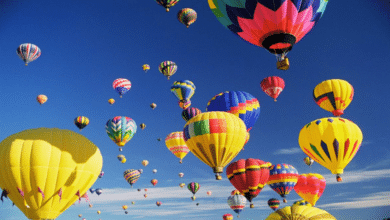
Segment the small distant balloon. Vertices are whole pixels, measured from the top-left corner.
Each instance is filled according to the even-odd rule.
[[[142,65],[142,68],[145,72],[146,74],[149,69],[150,71],[150,65],[146,64]]]
[[[40,94],[42,95],[38,95],[36,99],[37,99],[37,100],[40,105],[44,104],[47,100],[48,99],[46,95]]]
[[[112,98],[111,97],[108,101],[109,104],[112,105],[115,103],[115,100]]]
[[[87,117],[83,116],[79,116],[74,119],[74,123],[80,130],[80,131],[84,128],[89,124],[89,119]]]
[[[153,109],[154,109],[158,106],[154,103],[152,103],[151,105],[150,103],[150,107]]]

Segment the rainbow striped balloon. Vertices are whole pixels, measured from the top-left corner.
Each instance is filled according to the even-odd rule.
[[[131,186],[131,188],[133,184],[137,182],[140,177],[141,173],[139,170],[129,169],[127,169],[127,170],[123,172],[125,173],[123,175],[126,180]]]
[[[282,197],[285,198],[285,196],[289,194],[294,188],[298,180],[299,175],[297,170],[291,165],[287,164],[279,164],[275,165],[272,165],[270,169],[270,176],[268,182],[269,186]],[[287,202],[284,198],[283,202]]]
[[[184,8],[180,10],[177,15],[178,20],[188,28],[189,26],[195,22],[197,18],[197,14],[196,11],[190,8]]]
[[[160,64],[159,69],[159,71],[165,76],[166,76],[168,80],[169,80],[172,75],[176,73],[177,69],[177,66],[175,62],[171,61],[164,61]]]
[[[106,124],[106,131],[108,135],[118,146],[123,147],[128,141],[132,139],[132,138],[136,132],[137,128],[137,126],[134,120],[129,117],[123,116],[117,116],[112,119],[109,119]]]

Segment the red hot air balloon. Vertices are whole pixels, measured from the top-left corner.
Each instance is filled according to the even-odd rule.
[[[326,185],[326,181],[324,177],[322,175],[314,173],[310,173],[308,174],[302,174],[298,177],[298,181],[294,187],[294,189],[298,195],[302,197],[305,201],[308,201],[314,207],[317,201],[321,196],[322,195]]]
[[[229,214],[224,214],[223,216],[223,220],[233,220],[233,215],[228,213]]]
[[[241,159],[237,161],[232,163],[228,166],[226,171],[227,177],[230,181],[233,186],[243,195],[244,195],[251,204],[250,207],[253,208],[254,206],[251,200],[256,197],[261,191],[266,184],[269,178],[270,172],[269,167],[271,167],[271,163],[262,161],[263,160],[248,158],[250,159]]]
[[[152,179],[151,182],[154,187],[158,182],[158,180],[156,179]]]
[[[269,96],[275,99],[273,100],[276,102],[277,97],[278,97],[285,87],[285,83],[283,79],[277,76],[271,76],[265,78],[261,81],[260,85],[263,91]]]

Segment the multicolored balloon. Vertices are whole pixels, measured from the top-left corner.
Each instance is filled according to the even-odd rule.
[[[168,13],[170,8],[171,7],[172,7],[178,3],[180,1],[178,0],[156,0],[157,3],[165,8]]]
[[[279,208],[280,204],[280,201],[279,200],[275,198],[272,198],[268,200],[268,204],[270,208],[274,210],[274,211]]]
[[[294,188],[298,180],[298,176],[299,176],[298,172],[292,165],[286,164],[282,164],[272,165],[270,169],[270,176],[268,182],[269,186],[277,193],[283,198],[283,202],[286,203],[287,201],[285,198]]]
[[[195,195],[197,191],[198,191],[200,187],[199,183],[195,182],[192,182],[187,185],[188,190],[192,193],[194,198],[193,200],[197,199],[196,198]]]
[[[150,65],[146,64],[142,65],[143,72],[144,70],[146,74],[149,69],[150,71]]]
[[[223,179],[219,174],[223,172],[223,168],[240,152],[244,145],[246,134],[246,127],[243,121],[234,115],[226,112],[206,112],[196,116],[187,122],[183,130],[184,135],[184,139],[191,152],[203,162],[212,168],[216,176],[217,181]]]
[[[115,90],[119,93],[120,97],[121,99],[122,97],[122,95],[126,93],[130,90],[131,86],[131,82],[127,79],[121,78],[117,78],[119,79],[114,80],[113,85],[114,90]]]
[[[207,195],[211,196],[210,195],[213,193],[211,191],[207,191]]]
[[[134,120],[129,117],[125,116],[117,116],[112,119],[109,119],[106,124],[106,131],[111,140],[115,142],[120,148],[124,146],[128,141],[130,141],[136,132],[137,128],[137,126]]]
[[[202,113],[198,108],[190,107],[187,108],[182,111],[182,118],[187,122],[192,118]]]
[[[38,95],[36,99],[37,99],[37,100],[40,105],[44,104],[47,100],[48,99],[46,95],[41,94],[39,95]]]
[[[142,130],[146,128],[146,126],[143,122],[142,124],[141,122],[140,127]]]
[[[124,155],[118,155],[117,157],[120,162],[122,163],[126,163],[126,159]]]
[[[239,217],[240,212],[242,212],[245,207],[247,199],[242,195],[240,193],[238,190],[234,190],[233,192],[232,190],[231,196],[228,197],[227,202],[231,209],[238,214],[237,217]]]
[[[322,195],[324,191],[326,186],[326,182],[325,178],[321,175],[316,173],[310,173],[308,174],[301,174],[298,179],[298,181],[294,188],[295,192],[303,199],[309,202],[312,206],[316,206],[315,205],[318,200]]]
[[[149,161],[147,160],[143,160],[142,163],[142,165],[146,167],[149,163]]]
[[[162,203],[159,201],[157,201],[156,204],[157,206],[161,206]]]
[[[327,212],[321,209],[313,207],[305,206],[294,205],[292,206],[288,206],[278,210],[270,214],[265,220],[270,220],[291,219],[296,219],[298,215],[300,219],[311,219],[332,220],[336,220],[336,218]]]
[[[80,131],[84,128],[89,124],[89,119],[87,117],[83,116],[79,116],[74,119],[74,123],[80,130]]]
[[[354,90],[351,84],[344,80],[338,79],[327,80],[322,82],[315,87],[313,91],[313,97],[316,104],[327,111],[331,112],[335,116],[340,116],[344,114],[344,111],[349,105],[352,102],[354,94]]]
[[[184,173],[179,173],[179,177],[182,178],[184,175]]]
[[[112,105],[115,103],[115,100],[112,98],[111,97],[108,101],[109,104]]]
[[[156,179],[152,179],[151,182],[151,183],[154,187],[158,182],[158,180]]]
[[[180,10],[177,15],[178,20],[188,28],[189,26],[195,22],[197,18],[197,14],[196,11],[190,8],[184,8]]]
[[[104,175],[104,171],[101,171],[98,177],[98,178],[102,178]]]
[[[224,214],[223,216],[223,220],[233,220],[233,215],[228,213],[229,214]]]
[[[180,183],[179,185],[182,189],[186,184],[185,183]]]
[[[31,62],[35,60],[40,57],[41,53],[41,51],[39,47],[33,44],[29,43],[24,43],[19,46],[16,51],[18,56],[23,60],[26,66]]]
[[[241,159],[237,161],[232,163],[227,167],[226,172],[227,177],[231,183],[241,194],[245,196],[247,200],[251,203],[249,207],[254,208],[252,201],[261,191],[264,187],[269,179],[271,163],[262,161],[263,160],[248,158],[250,159]]]
[[[299,136],[299,144],[304,153],[318,163],[330,170],[332,174],[336,174],[336,178],[338,182],[342,181],[341,175],[344,169],[356,154],[360,147],[362,142],[363,136],[362,132],[358,126],[351,121],[340,117],[331,117],[329,118],[323,118],[315,120],[304,126],[301,130]]]
[[[147,198],[147,194],[144,194],[144,198]]]
[[[310,167],[311,167],[311,166],[314,162],[314,160],[309,157],[305,157],[304,159],[304,163]]]
[[[165,142],[167,147],[174,155],[180,159],[180,161],[178,162],[182,163],[182,160],[188,153],[190,151],[185,142],[183,132],[172,132],[166,137]]]
[[[122,208],[124,210],[125,210],[129,207],[127,205],[123,205]]]
[[[160,64],[159,69],[159,71],[165,76],[166,76],[168,80],[169,80],[172,75],[176,73],[177,69],[177,66],[175,62],[171,61],[164,61]]]
[[[277,69],[286,70],[290,67],[286,56],[291,49],[297,43],[307,34],[311,31],[323,14],[329,0],[318,0],[314,1],[310,0],[297,1],[293,0],[276,0],[272,1],[264,0],[250,1],[208,0],[209,6],[212,11],[222,25],[246,41],[254,45],[265,48],[271,53],[276,55],[278,60]]]
[[[269,96],[275,99],[273,100],[276,102],[277,97],[278,97],[285,87],[285,83],[283,79],[281,77],[275,76],[265,77],[261,82],[260,85],[263,91]]]
[[[125,170],[123,175],[125,179],[131,186],[132,188],[134,183],[135,184],[138,180],[139,179],[141,174],[139,170],[132,169],[129,169]]]
[[[175,81],[171,87],[171,91],[179,100],[179,106],[183,109],[187,109],[191,104],[190,98],[194,95],[196,87],[195,86],[192,81],[187,80],[183,80],[181,81]]]
[[[150,107],[154,110],[157,106],[155,103],[151,103],[153,104],[150,104]]]
[[[95,191],[98,196],[101,194],[103,193],[101,192],[103,192],[101,188],[97,188],[99,189],[95,189],[97,190]]]
[[[250,131],[258,119],[260,114],[260,104],[257,98],[246,92],[240,91],[227,91],[218,94],[213,97],[207,104],[206,111],[222,111],[234,114],[235,115],[244,121],[245,124],[248,131]]]

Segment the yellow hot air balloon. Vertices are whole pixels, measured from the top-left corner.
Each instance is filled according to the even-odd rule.
[[[98,210],[97,213],[98,215],[101,214],[101,211]]]
[[[112,105],[115,103],[115,100],[112,98],[111,97],[108,101],[109,104]]]
[[[278,210],[270,214],[266,219],[267,220],[284,220],[288,219],[293,220],[308,220],[312,219],[331,220],[337,220],[334,216],[323,210],[315,207],[303,206],[298,205],[294,205],[292,206],[288,206]]]
[[[315,120],[304,126],[301,130],[299,136],[299,144],[304,153],[318,163],[330,170],[333,174],[337,174],[337,181],[341,182],[342,180],[340,176],[343,172],[343,170],[356,154],[360,147],[363,137],[362,132],[358,126],[352,122],[346,119],[337,117],[332,117],[328,118],[323,118]]]
[[[149,161],[147,160],[143,160],[142,163],[143,166],[147,166],[149,163]]]
[[[38,95],[36,99],[37,99],[37,100],[40,105],[44,104],[47,100],[48,99],[46,95],[41,94],[39,95]]]
[[[123,205],[122,208],[124,210],[125,210],[129,207],[127,205]]]
[[[39,128],[35,129],[29,129],[12,135],[3,140],[0,144],[0,187],[8,193],[8,196],[19,209],[25,214],[28,219],[55,219],[64,211],[72,205],[77,200],[81,198],[94,183],[97,179],[102,168],[102,156],[98,147],[82,135],[72,131],[55,128]]]
[[[172,132],[166,137],[165,142],[167,147],[174,155],[180,159],[180,161],[178,162],[182,163],[182,160],[188,153],[190,151],[185,142],[183,132]]]
[[[335,116],[339,116],[343,114],[345,110],[351,102],[353,98],[354,94],[354,90],[351,84],[344,80],[338,79],[327,80],[322,82],[315,87],[313,91],[313,97],[316,103],[322,108],[330,112]]]
[[[223,179],[220,175],[223,171],[223,169],[227,164],[233,160],[243,147],[246,140],[246,127],[243,121],[239,118],[231,113],[214,111],[216,112],[208,112],[202,113],[192,118],[186,123],[183,131],[184,135],[184,139],[191,152],[202,161],[209,166],[213,168],[217,180]]]

